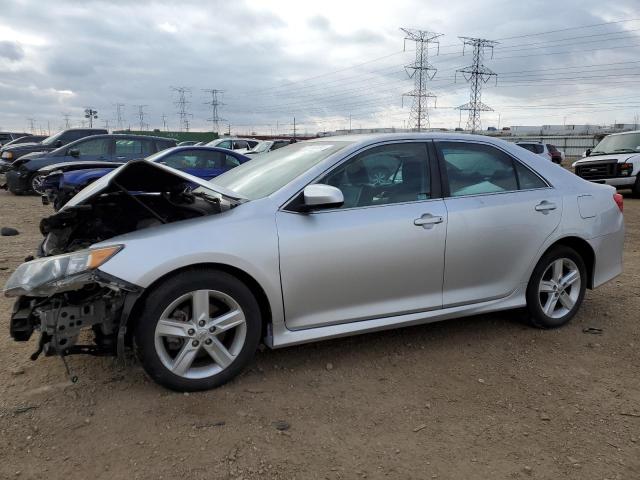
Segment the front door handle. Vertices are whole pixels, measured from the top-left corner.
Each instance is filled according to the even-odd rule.
[[[414,220],[414,225],[421,226],[426,229],[429,229],[433,227],[433,225],[438,224],[443,222],[443,216],[435,216],[429,213],[425,213],[421,217]]]
[[[557,208],[556,204],[545,200],[535,206],[535,210],[546,214],[549,211],[555,210]]]

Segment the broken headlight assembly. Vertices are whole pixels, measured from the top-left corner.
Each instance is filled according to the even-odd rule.
[[[66,254],[40,258],[26,262],[19,266],[8,280],[4,288],[4,294],[8,297],[28,296],[45,297],[61,291],[72,290],[86,283],[92,272],[118,253],[124,247],[121,245],[82,250]]]

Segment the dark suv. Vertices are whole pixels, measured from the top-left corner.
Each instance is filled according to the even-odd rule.
[[[21,143],[14,146],[9,146],[0,150],[0,158],[6,164],[14,161],[26,154],[34,152],[44,152],[51,151],[58,148],[85,137],[100,134],[108,134],[108,131],[104,129],[90,129],[68,129],[48,137],[41,142],[25,143]]]
[[[26,133],[6,132],[0,132],[0,147],[8,143],[21,137],[24,137],[30,135]]]
[[[49,172],[38,171],[42,168],[58,164],[71,165],[77,163],[80,168],[94,168],[104,164],[123,163],[133,159],[143,158],[159,151],[176,145],[176,140],[167,138],[138,135],[116,134],[96,135],[78,140],[52,151],[28,154],[13,162],[10,170],[6,172],[7,187],[11,192],[16,194],[32,192],[41,193],[40,187],[44,178]]]

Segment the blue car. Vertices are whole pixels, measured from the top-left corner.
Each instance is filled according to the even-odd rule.
[[[200,146],[178,146],[161,151],[145,158],[149,161],[156,162],[182,171],[205,180],[209,180],[251,159],[244,155],[223,148]],[[94,181],[107,174],[122,164],[114,164],[100,168],[78,169],[64,172],[64,165],[60,166],[60,170],[54,170],[45,177],[43,184],[44,191],[43,202],[47,203],[52,202],[55,209],[59,209],[78,192]]]

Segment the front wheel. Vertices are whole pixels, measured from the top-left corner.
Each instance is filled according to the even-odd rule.
[[[578,253],[569,247],[560,246],[552,249],[543,256],[534,269],[527,288],[527,306],[530,322],[540,328],[554,328],[562,326],[569,322],[577,312],[583,300],[586,288],[587,278],[585,263]]]
[[[31,176],[30,183],[31,190],[37,194],[41,194],[40,195],[44,193],[43,188],[43,184],[45,177],[45,175],[44,175],[36,173],[35,174]]]
[[[170,389],[181,391],[195,391],[216,388],[234,377],[252,360],[260,340],[262,321],[257,301],[247,286],[235,277],[223,272],[205,269],[185,271],[171,278],[152,291],[146,300],[144,311],[136,326],[134,336],[138,355],[147,374],[156,382]]]

